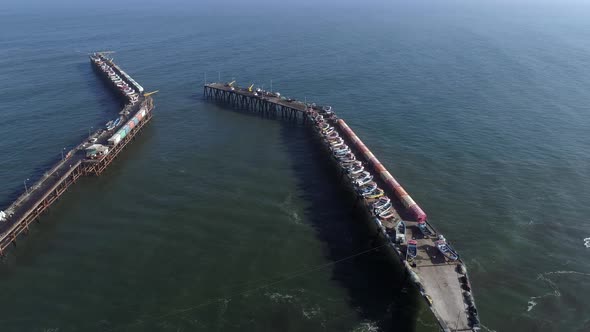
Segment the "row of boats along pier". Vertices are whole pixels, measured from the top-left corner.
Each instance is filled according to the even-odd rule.
[[[479,317],[466,268],[460,257],[443,235],[438,232],[428,220],[426,214],[397,181],[386,169],[345,122],[337,116],[330,106],[321,107],[314,104],[309,104],[283,97],[280,93],[266,91],[259,89],[236,87],[235,82],[204,84],[204,94],[206,98],[231,105],[236,108],[260,113],[272,117],[301,118],[308,124],[337,169],[343,174],[345,185],[358,199],[369,225],[379,236],[393,259],[402,264],[406,272],[425,300],[443,331],[480,331]]]
[[[4,255],[8,247],[12,244],[16,245],[16,240],[19,235],[28,233],[30,227],[33,222],[40,220],[40,216],[82,176],[94,175],[98,176],[106,169],[126,146],[140,133],[143,128],[152,118],[153,100],[149,93],[145,95],[142,87],[108,57],[107,53],[95,53],[90,56],[91,64],[96,71],[113,90],[124,100],[125,106],[119,113],[117,117],[95,132],[69,152],[63,154],[61,159],[34,184],[25,188],[25,192],[5,210],[0,212],[0,256]]]

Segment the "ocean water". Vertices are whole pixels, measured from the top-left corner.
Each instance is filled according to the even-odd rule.
[[[377,249],[363,221],[355,214],[351,197],[344,192],[306,127],[245,114],[202,100],[202,82],[237,80],[239,85],[261,84],[292,97],[332,105],[428,214],[433,224],[452,241],[467,262],[485,331],[590,331],[590,268],[584,239],[590,237],[590,156],[587,129],[590,124],[590,7],[581,2],[408,1],[248,3],[234,1],[160,4],[138,2],[81,4],[73,2],[10,4],[0,15],[0,208],[8,205],[23,189],[25,179],[35,180],[60,157],[60,150],[76,145],[88,132],[113,118],[121,105],[91,69],[88,52],[113,49],[115,61],[149,91],[157,89],[155,117],[145,131],[100,178],[83,179],[21,240],[0,265],[0,331],[437,331],[432,319],[415,292]]]

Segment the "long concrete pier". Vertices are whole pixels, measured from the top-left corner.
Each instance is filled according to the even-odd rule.
[[[480,331],[479,315],[476,308],[471,285],[465,264],[450,244],[434,227],[428,220],[427,215],[371,152],[349,126],[332,111],[330,107],[321,107],[282,97],[279,93],[235,86],[233,83],[212,83],[204,85],[204,96],[209,99],[232,106],[238,109],[274,118],[300,119],[309,126],[334,165],[341,172],[344,185],[358,200],[370,227],[376,232],[389,250],[392,258],[404,267],[405,272],[423,297],[443,331]]]
[[[27,234],[32,223],[40,221],[40,217],[57,200],[82,176],[98,176],[106,169],[126,146],[140,133],[142,129],[152,118],[153,101],[151,97],[143,95],[143,88],[103,53],[95,53],[90,57],[92,65],[96,71],[105,81],[126,103],[124,107],[110,124],[96,131],[73,149],[64,154],[62,159],[43,175],[37,182],[33,184],[8,207],[0,215],[0,256],[4,255],[7,249],[11,244],[16,245],[17,238],[22,234]],[[113,137],[119,137],[114,142]]]

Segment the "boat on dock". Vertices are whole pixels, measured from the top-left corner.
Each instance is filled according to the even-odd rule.
[[[364,185],[367,184],[373,180],[373,176],[369,174],[368,175],[355,179],[353,182],[355,186],[359,187]]]
[[[396,230],[396,242],[399,243],[405,243],[406,241],[406,223],[402,220],[400,219],[397,224],[395,228]]]
[[[389,198],[385,196],[378,199],[374,202],[372,204],[373,209],[378,210],[376,209],[381,209],[389,205],[390,206],[391,206],[391,202]]]
[[[325,135],[326,138],[330,140],[331,139],[335,139],[339,137],[339,134],[337,132],[333,132],[327,135]]]
[[[337,155],[344,155],[350,153],[351,151],[349,147],[345,145],[342,145],[342,146],[335,148],[332,149],[333,154]]]
[[[350,175],[355,175],[360,173],[364,171],[364,167],[361,165],[354,165],[354,164],[349,167],[345,167],[345,172],[346,172]]]
[[[346,163],[349,162],[356,161],[356,156],[352,153],[348,152],[350,153],[348,153],[344,155],[340,155],[334,156],[338,161],[342,163],[342,162]]]
[[[459,255],[457,253],[447,242],[443,235],[439,235],[438,239],[436,242],[436,246],[441,253],[447,258],[450,260],[455,261],[459,259]]]
[[[435,232],[432,230],[431,229],[425,221],[419,221],[417,225],[419,230],[425,238],[429,238],[435,236]]]
[[[417,256],[417,241],[415,240],[409,240],[407,246],[406,256],[406,260],[411,261],[413,261]]]
[[[370,183],[360,186],[358,186],[357,191],[358,193],[362,195],[372,193],[374,190],[378,189],[377,183],[373,182],[370,182]]]
[[[397,216],[397,214],[394,209],[389,209],[391,210],[385,211],[379,214],[379,218],[380,218],[384,220],[395,219]]]
[[[368,199],[376,199],[384,196],[384,192],[383,189],[379,188],[376,188],[376,189],[362,196],[365,198]]]
[[[323,106],[320,112],[327,115],[331,115],[333,114],[332,107],[330,106]]]

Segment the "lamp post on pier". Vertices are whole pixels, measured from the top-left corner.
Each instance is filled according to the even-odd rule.
[[[29,178],[27,178],[27,179],[23,181],[25,189],[25,191],[28,195],[27,181],[29,181]]]

